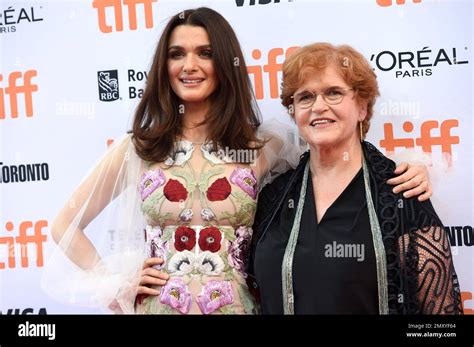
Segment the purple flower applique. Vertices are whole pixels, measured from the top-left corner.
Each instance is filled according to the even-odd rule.
[[[252,235],[252,228],[244,226],[240,226],[235,232],[236,239],[233,241],[228,241],[228,259],[229,265],[244,275],[244,278],[248,276],[245,274],[248,258],[248,253]]]
[[[191,221],[192,217],[193,217],[193,213],[192,209],[188,208],[187,208],[183,210],[182,211],[179,215],[179,219],[183,222],[187,222]]]
[[[143,201],[158,188],[164,184],[166,180],[164,173],[160,168],[155,170],[150,170],[144,173],[141,180],[139,190],[141,195],[142,201]]]
[[[150,240],[155,237],[161,238],[163,236],[163,232],[160,226],[156,226],[146,225],[145,230],[145,236],[147,241]]]
[[[187,285],[183,281],[182,279],[176,278],[168,281],[166,285],[161,288],[160,297],[160,301],[162,304],[166,304],[184,314],[186,314],[189,312],[191,305],[192,297]]]
[[[232,288],[231,284],[227,281],[221,281],[211,280],[204,286],[201,292],[196,299],[198,305],[200,309],[203,314],[208,314],[213,312],[223,306],[234,303]]]
[[[162,234],[162,229],[158,226],[154,227],[147,225],[145,229],[146,233],[146,249],[148,257],[158,257],[163,259],[163,263],[161,264],[154,265],[153,268],[160,270],[165,266],[167,260],[168,254],[168,242],[164,242],[161,240]]]
[[[201,208],[201,216],[204,221],[210,221],[214,219],[215,217],[215,215],[211,209],[207,208],[203,208],[202,210]]]
[[[230,182],[238,186],[249,195],[252,199],[256,199],[257,191],[257,180],[254,173],[251,169],[247,168],[240,168],[235,168],[230,177]]]

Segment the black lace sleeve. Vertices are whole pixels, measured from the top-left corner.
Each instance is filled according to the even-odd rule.
[[[364,152],[369,168],[374,204],[376,208],[386,253],[389,314],[463,314],[462,309],[459,284],[454,267],[449,241],[443,225],[429,201],[419,202],[416,198],[406,199],[400,194],[394,194],[391,187],[385,181],[392,177],[395,164],[381,153],[370,143],[364,141]]]
[[[436,214],[430,201],[420,202],[415,199],[405,200],[408,224],[403,226],[409,231],[399,238],[399,248],[401,255],[402,274],[406,270],[409,278],[412,278],[412,289],[415,295],[412,300],[417,302],[417,313],[424,314],[462,314],[462,308],[459,283],[455,270],[448,236],[441,222]]]

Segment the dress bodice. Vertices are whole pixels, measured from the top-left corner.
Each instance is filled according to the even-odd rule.
[[[174,152],[162,163],[149,164],[144,170],[138,187],[142,201],[141,208],[147,223],[145,230],[146,250],[150,257],[161,257],[165,262],[157,268],[168,273],[170,278],[166,285],[160,288],[160,296],[150,296],[137,302],[137,313],[194,313],[198,314],[223,313],[254,313],[255,305],[245,282],[248,248],[252,234],[252,226],[256,208],[256,201],[258,190],[258,178],[254,170],[252,159],[257,159],[252,150],[228,151],[221,149],[214,151],[211,144],[196,145],[188,141],[180,141],[176,143]]]

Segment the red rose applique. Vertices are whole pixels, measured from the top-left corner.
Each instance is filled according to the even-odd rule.
[[[194,229],[185,226],[181,226],[179,227],[178,227],[175,233],[175,240],[174,245],[176,250],[181,252],[182,251],[186,250],[191,251],[194,247],[196,243],[196,235]]]
[[[201,250],[204,251],[216,252],[220,249],[221,245],[221,240],[222,238],[221,233],[218,228],[214,227],[208,227],[201,230],[199,237],[198,243]]]
[[[170,201],[174,202],[178,202],[186,200],[188,193],[184,186],[178,181],[173,179],[169,179],[168,183],[165,186],[163,191],[166,198]]]
[[[229,196],[231,192],[231,188],[230,184],[227,179],[226,177],[218,179],[211,184],[207,191],[207,199],[210,201],[220,201],[224,200]]]

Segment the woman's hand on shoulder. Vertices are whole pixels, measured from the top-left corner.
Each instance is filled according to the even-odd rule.
[[[387,183],[394,186],[393,191],[395,193],[404,192],[403,195],[405,198],[409,198],[417,196],[419,201],[424,201],[429,199],[432,194],[432,189],[427,167],[424,165],[411,165],[407,163],[402,163],[396,167],[394,174],[399,176],[387,180]]]

